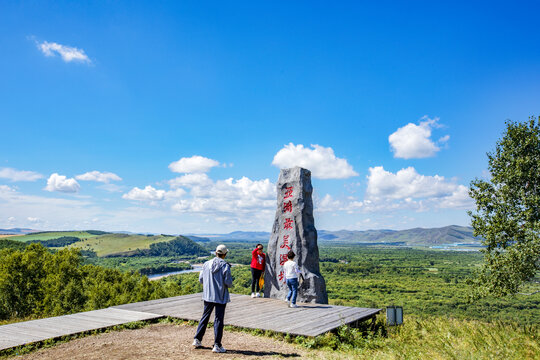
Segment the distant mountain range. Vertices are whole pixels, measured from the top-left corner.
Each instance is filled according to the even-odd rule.
[[[360,231],[344,230],[336,231],[318,230],[318,238],[319,242],[341,242],[354,243],[377,244],[416,245],[426,246],[446,244],[468,243],[469,244],[479,244],[481,239],[473,236],[472,228],[454,225],[438,228],[416,228],[404,230],[372,230]],[[201,241],[201,238],[213,241],[238,241],[265,242],[269,240],[270,232],[252,232],[236,231],[226,234],[220,234],[196,235],[197,239],[193,236],[187,236],[196,241]]]
[[[36,232],[39,232],[39,230],[35,230],[27,228],[12,228],[10,229],[0,229],[0,235],[23,235]]]
[[[473,232],[471,227],[467,227],[453,225],[439,228],[416,228],[404,230],[372,230],[360,231],[344,230],[336,231],[318,230],[318,238],[319,242],[324,242],[337,243],[341,242],[365,244],[386,244],[427,246],[462,243],[469,244],[479,244],[481,239],[473,236]],[[223,241],[260,242],[264,243],[268,241],[270,237],[270,232],[255,232],[236,231],[226,234],[200,234],[184,235],[196,242]],[[0,234],[21,235],[37,232],[38,230],[23,228],[15,228],[13,229],[0,229]],[[119,233],[133,233],[127,232],[116,232]]]

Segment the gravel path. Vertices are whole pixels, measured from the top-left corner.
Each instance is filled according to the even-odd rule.
[[[140,329],[115,331],[77,339],[29,354],[16,357],[16,359],[49,359],[53,360],[96,359],[194,359],[211,359],[215,358],[234,359],[308,358],[313,359],[325,358],[331,354],[316,351],[312,351],[284,342],[261,336],[254,336],[246,333],[225,331],[222,343],[227,350],[225,354],[216,354],[211,352],[213,341],[213,329],[209,327],[203,340],[203,348],[195,349],[191,346],[196,327],[185,325],[163,324],[154,324]]]

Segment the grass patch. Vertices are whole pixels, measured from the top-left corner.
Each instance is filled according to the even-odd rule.
[[[57,231],[53,232],[43,232],[18,236],[20,235],[9,237],[9,239],[14,240],[26,242],[30,241],[39,240],[48,240],[55,239],[61,237],[69,236],[76,237],[82,239],[88,239],[93,238],[99,236],[97,235],[91,234],[85,231]]]
[[[96,252],[99,257],[103,256],[131,251],[138,249],[150,249],[150,244],[173,240],[173,237],[159,235],[151,236],[124,234],[106,234],[104,235],[96,236],[83,240],[72,245],[69,247],[77,247],[86,250],[92,250]]]

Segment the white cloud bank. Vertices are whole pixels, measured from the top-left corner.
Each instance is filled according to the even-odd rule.
[[[467,187],[448,180],[439,175],[429,176],[420,174],[412,167],[405,168],[394,173],[387,171],[381,166],[369,168],[369,174],[367,178],[367,188],[363,200],[352,197],[337,199],[328,194],[321,199],[316,200],[317,211],[326,212],[344,211],[349,213],[358,212],[386,212],[395,210],[406,209],[417,211],[427,211],[435,209],[471,209],[474,204],[468,193]]]
[[[276,195],[275,184],[271,183],[269,179],[259,180],[252,180],[246,177],[236,180],[231,178],[224,180],[219,180],[215,182],[210,179],[197,183],[191,182],[187,174],[185,180],[183,177],[175,179],[174,184],[182,183],[189,191],[190,198],[183,199],[177,202],[172,206],[173,210],[181,212],[192,212],[219,215],[223,217],[236,218],[239,222],[245,217],[257,216],[257,212],[264,212],[270,210],[275,210],[276,204]]]
[[[431,140],[432,129],[440,126],[438,123],[438,118],[431,119],[426,116],[424,116],[418,125],[410,123],[398,129],[388,137],[391,148],[394,153],[394,157],[406,159],[417,158],[425,158],[434,156],[441,149],[435,142]],[[446,143],[449,139],[449,135],[445,135],[438,140],[438,144]]]
[[[123,199],[146,202],[156,206],[167,206],[175,212],[184,214],[188,216],[197,215],[215,223],[234,225],[240,228],[258,228],[266,225],[270,222],[276,206],[276,195],[275,184],[271,183],[269,179],[254,180],[244,177],[237,180],[231,178],[215,181],[209,178],[207,174],[201,173],[186,174],[169,181],[170,191],[156,189],[149,185],[143,189],[135,188],[123,195]]]
[[[80,190],[80,186],[77,181],[73,178],[67,178],[63,175],[59,175],[58,173],[53,173],[47,181],[47,186],[43,189],[51,192],[56,191],[68,193],[75,193]]]
[[[311,171],[313,177],[323,179],[343,179],[359,175],[353,169],[346,159],[336,157],[332,148],[318,145],[311,145],[311,149],[305,147],[301,144],[295,146],[293,143],[290,143],[277,152],[272,161],[272,165],[282,168],[288,168],[298,166],[305,168]]]
[[[90,219],[102,211],[91,204],[88,200],[59,198],[29,195],[21,193],[16,190],[5,185],[0,185],[0,219],[7,219],[6,225],[20,227],[33,227],[38,226],[38,229],[55,229],[53,230],[81,228],[76,225],[86,219]]]
[[[149,185],[142,189],[135,187],[127,193],[121,197],[128,200],[145,201],[160,201],[164,200],[166,191],[156,189]]]
[[[43,178],[43,175],[36,172],[30,171],[17,170],[12,168],[0,168],[0,178],[8,179],[13,182],[24,181],[35,181],[39,179]]]
[[[169,165],[169,169],[174,172],[181,173],[205,173],[209,171],[213,167],[219,166],[220,165],[219,161],[196,155],[188,158],[186,157],[182,158],[177,161],[173,162]]]
[[[371,204],[385,204],[391,207],[411,207],[420,210],[426,210],[430,208],[458,208],[463,209],[468,208],[472,205],[472,201],[468,195],[468,188],[463,185],[459,185],[452,181],[448,181],[442,176],[437,175],[431,176],[421,175],[412,167],[402,169],[395,173],[384,170],[382,166],[369,168],[368,182],[365,199]]]
[[[171,188],[187,187],[202,186],[207,186],[212,184],[212,180],[206,174],[202,173],[203,174],[187,174],[168,181]]]
[[[122,179],[117,175],[113,173],[109,172],[90,171],[92,172],[87,172],[83,174],[79,175],[78,174],[75,178],[78,180],[89,181],[93,181],[105,183],[109,183],[111,181],[121,181]]]
[[[185,189],[179,188],[172,190],[168,191],[157,189],[149,185],[142,189],[135,187],[127,193],[122,196],[122,198],[129,200],[141,201],[146,202],[152,202],[175,199],[179,198],[185,195],[186,193]]]
[[[64,62],[81,62],[90,64],[92,62],[85,53],[83,49],[63,45],[53,42],[49,42],[45,41],[41,43],[36,43],[37,47],[44,55],[49,57],[57,55],[61,57]]]

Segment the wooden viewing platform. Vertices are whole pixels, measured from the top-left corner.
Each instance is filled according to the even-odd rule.
[[[73,335],[87,331],[106,328],[135,321],[156,319],[169,316],[185,320],[200,320],[203,309],[201,293],[193,294],[115,306],[104,309],[50,318],[22,322],[0,326],[0,350],[68,335]],[[231,302],[227,304],[224,324],[245,328],[267,330],[295,335],[310,336],[316,336],[335,329],[344,324],[352,324],[374,317],[382,309],[351,307],[330,305],[298,303],[299,308],[288,308],[286,303],[281,300],[261,298],[252,298],[246,295],[231,294]]]

